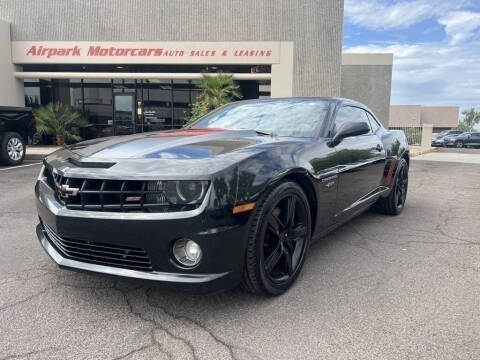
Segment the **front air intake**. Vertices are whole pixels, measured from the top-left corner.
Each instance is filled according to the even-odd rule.
[[[144,249],[134,247],[103,243],[83,241],[83,240],[68,239],[61,237],[51,228],[47,225],[43,223],[43,229],[46,236],[49,241],[61,254],[67,258],[84,262],[130,269],[136,270],[151,271],[152,267],[150,258]]]

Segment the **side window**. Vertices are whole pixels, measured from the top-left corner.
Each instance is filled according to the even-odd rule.
[[[372,128],[373,133],[374,133],[381,127],[377,120],[373,118],[373,116],[367,112],[367,116],[369,120],[371,128]]]
[[[344,123],[349,122],[356,121],[361,122],[367,122],[368,125],[368,120],[365,111],[362,109],[350,106],[344,106],[339,109],[336,116],[333,129],[334,135],[340,128]]]

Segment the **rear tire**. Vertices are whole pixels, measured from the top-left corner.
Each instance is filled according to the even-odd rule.
[[[405,203],[407,194],[408,186],[408,164],[404,158],[401,158],[397,167],[396,175],[393,181],[393,186],[390,193],[387,197],[378,199],[374,206],[376,211],[380,213],[391,215],[399,215],[403,210]]]
[[[25,157],[25,142],[22,137],[18,133],[14,132],[6,132],[0,142],[0,163],[7,165],[18,165],[22,163]]]
[[[252,216],[252,220],[248,234],[248,239],[242,283],[242,287],[247,291],[256,294],[275,296],[282,294],[293,284],[302,268],[310,241],[311,233],[311,216],[309,203],[302,189],[296,183],[288,181],[281,183],[269,191],[258,201]]]

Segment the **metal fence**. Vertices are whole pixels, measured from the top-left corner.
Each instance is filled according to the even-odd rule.
[[[420,146],[422,141],[422,136],[423,128],[421,127],[389,127],[390,130],[402,130],[405,134],[409,145],[415,145]]]

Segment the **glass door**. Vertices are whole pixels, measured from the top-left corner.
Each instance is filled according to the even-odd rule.
[[[145,80],[142,84],[142,89],[143,93],[141,97],[143,104],[143,117],[144,121],[143,126],[143,131],[158,131],[172,128],[173,111],[172,92],[172,80]]]
[[[135,98],[134,94],[126,94],[122,93],[120,94],[114,94],[114,135],[126,135],[134,133],[135,117]]]

